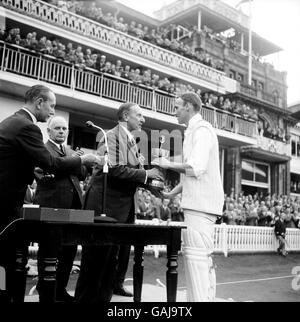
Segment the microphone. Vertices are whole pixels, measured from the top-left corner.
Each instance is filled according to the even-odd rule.
[[[101,127],[97,126],[91,121],[87,121],[86,124],[87,127],[94,128],[100,131],[101,131],[104,136],[106,151],[107,155],[109,151],[107,139],[107,136],[105,132]]]

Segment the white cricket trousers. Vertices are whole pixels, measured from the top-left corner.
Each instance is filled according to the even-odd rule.
[[[187,302],[203,302],[214,301],[216,289],[216,277],[212,259],[212,255],[214,247],[214,225],[216,220],[216,216],[187,209],[184,209],[184,215],[187,228],[182,230],[183,246],[183,253],[187,291]]]

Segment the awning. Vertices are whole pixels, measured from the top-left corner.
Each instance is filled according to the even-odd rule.
[[[274,152],[267,151],[258,147],[248,146],[247,147],[243,147],[241,148],[241,152],[243,157],[248,157],[252,159],[256,159],[258,160],[265,161],[273,163],[283,163],[287,162],[292,159],[291,158],[291,157]]]

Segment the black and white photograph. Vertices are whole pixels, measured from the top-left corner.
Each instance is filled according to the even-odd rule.
[[[100,319],[160,320],[195,320],[200,310],[199,303],[300,302],[300,92],[299,88],[300,62],[300,0],[97,0],[93,1],[33,0],[0,0],[0,305],[27,303],[98,305]]]

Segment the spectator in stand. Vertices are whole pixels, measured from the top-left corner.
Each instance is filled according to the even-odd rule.
[[[223,222],[227,224],[228,225],[236,225],[237,214],[234,208],[234,204],[232,203],[230,203],[228,207],[228,210],[225,210],[223,214]]]
[[[155,212],[153,204],[151,198],[150,194],[147,194],[145,198],[139,205],[139,218],[137,219],[153,220],[151,219],[155,218]]]
[[[179,198],[178,196],[173,198],[171,203],[170,205],[171,215],[172,221],[176,221],[183,222],[184,220],[184,214],[183,210],[180,205],[180,196]],[[172,189],[171,187],[170,192]]]
[[[160,219],[164,221],[170,221],[172,219],[171,216],[171,211],[169,207],[170,200],[168,199],[163,199],[162,204],[160,207]]]
[[[115,75],[116,76],[121,77],[123,70],[122,64],[121,60],[117,60],[116,62]]]
[[[249,226],[257,226],[257,223],[258,215],[256,210],[254,204],[250,204],[249,209],[246,213],[246,222],[245,224]]]
[[[127,79],[129,79],[130,75],[130,66],[128,65],[127,64],[121,74],[121,77]]]
[[[99,67],[98,65],[98,70],[101,72],[103,72],[104,68],[105,70],[106,62],[106,57],[105,55],[101,55],[100,58]]]

